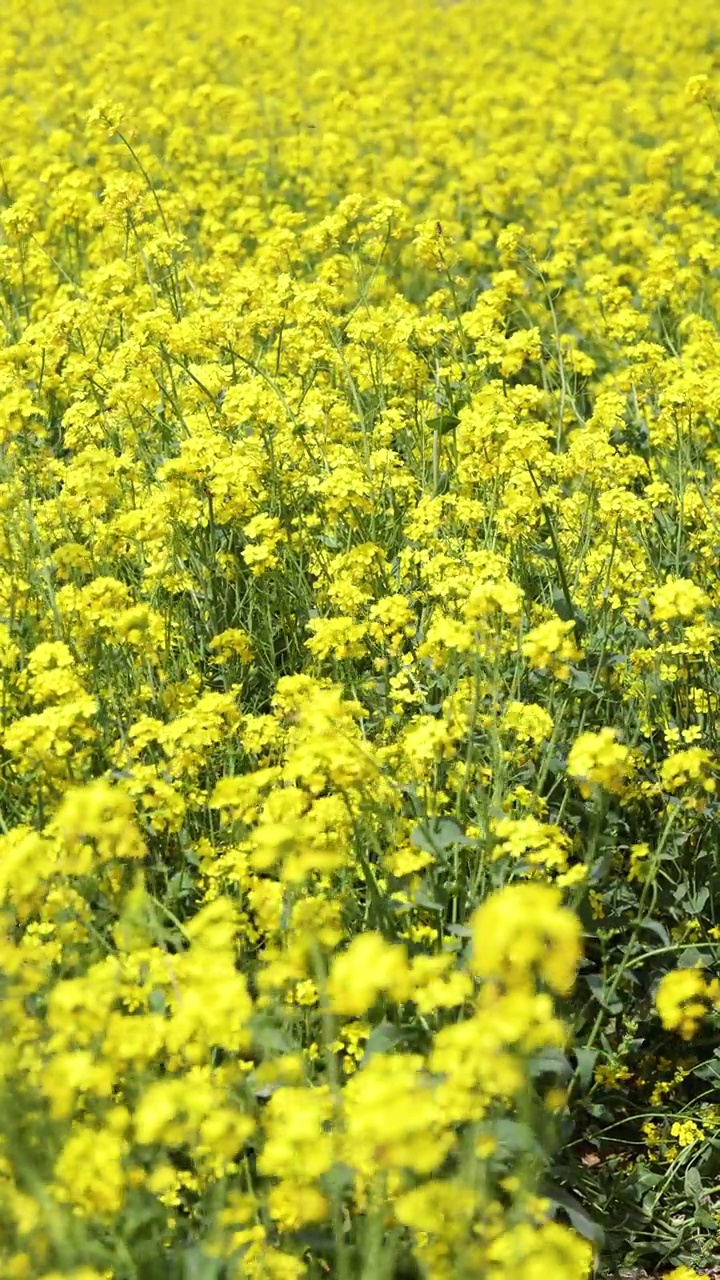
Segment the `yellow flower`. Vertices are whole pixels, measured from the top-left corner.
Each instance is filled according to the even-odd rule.
[[[694,1143],[702,1140],[705,1136],[703,1130],[693,1120],[686,1120],[684,1121],[677,1121],[672,1125],[670,1130],[671,1136],[676,1137],[678,1142],[678,1146],[682,1148],[693,1145]]]
[[[716,767],[716,763],[710,752],[704,748],[698,746],[675,752],[663,761],[660,770],[660,779],[663,790],[675,793],[693,783],[706,793],[712,793],[716,786],[715,778],[710,774]]]
[[[653,622],[664,623],[677,619],[684,621],[693,620],[707,609],[709,602],[707,594],[699,585],[688,579],[676,578],[668,578],[664,584],[653,592],[651,598]]]
[[[512,985],[531,985],[537,975],[554,991],[565,993],[572,988],[581,954],[581,932],[578,920],[570,910],[562,905],[560,892],[551,886],[527,883],[511,885],[495,893],[475,911],[472,920],[473,953],[470,966],[479,977],[493,977]]]
[[[305,1186],[309,1186],[330,1169],[334,1161],[332,1136],[328,1131],[328,1124],[332,1111],[332,1102],[325,1087],[311,1088],[285,1086],[272,1093],[264,1113],[265,1143],[258,1162],[260,1172],[276,1178],[294,1180]]]
[[[88,1126],[75,1128],[65,1144],[54,1168],[54,1191],[59,1200],[69,1204],[83,1216],[102,1219],[112,1218],[120,1211],[125,1196],[126,1182],[123,1160],[128,1151],[128,1144],[121,1133],[110,1129],[99,1130]]]
[[[686,85],[686,92],[691,101],[696,102],[709,100],[709,78],[707,74],[696,74],[689,78]],[[672,1272],[673,1280],[689,1280],[689,1278],[679,1276]]]
[[[549,871],[566,869],[570,842],[568,838],[556,825],[542,823],[532,816],[519,819],[504,818],[494,821],[493,832],[498,841],[493,853],[494,859],[506,856],[527,862],[530,867],[539,867]]]
[[[553,618],[528,631],[522,643],[522,652],[532,667],[542,671],[547,670],[559,679],[567,679],[570,673],[570,663],[579,660],[581,653],[574,640],[574,623],[570,621],[562,621],[558,618]]]
[[[613,794],[622,794],[631,768],[631,757],[629,749],[617,741],[616,731],[611,728],[604,728],[597,732],[585,732],[577,738],[570,751],[567,764],[568,774],[577,781],[584,796],[589,797],[594,787],[600,787]]]
[[[353,939],[346,951],[336,956],[333,962],[328,983],[328,995],[332,1009],[341,1015],[359,1017],[368,1012],[380,994],[387,994],[392,1000],[403,1001],[409,997],[411,989],[410,972],[404,948],[387,942],[377,933],[362,933]]]
[[[253,654],[252,643],[246,631],[241,628],[229,628],[218,634],[210,641],[209,649],[217,655],[216,659],[218,663],[227,663],[234,655],[245,663],[251,662]]]
[[[552,717],[546,709],[534,703],[524,703],[517,701],[512,701],[507,704],[503,713],[502,724],[505,729],[512,731],[518,740],[537,744],[550,739],[553,728],[553,722]]]
[[[716,979],[708,980],[700,969],[679,969],[667,973],[661,981],[655,999],[656,1008],[664,1027],[676,1031],[685,1040],[690,1040],[697,1030],[700,1022],[711,1006],[720,1004],[720,981]]]

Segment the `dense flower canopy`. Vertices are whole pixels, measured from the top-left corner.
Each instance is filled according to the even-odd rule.
[[[720,592],[720,274],[717,87],[720,82],[720,19],[710,6],[666,0],[309,2],[222,0],[14,0],[0,29],[0,1262],[12,1280],[135,1280],[464,1277],[583,1280],[605,1235],[606,1257],[701,1263],[716,1247],[719,1119],[712,1046],[693,1039],[716,1018]]]

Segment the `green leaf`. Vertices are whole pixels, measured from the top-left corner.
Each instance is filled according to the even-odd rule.
[[[165,994],[161,988],[153,988],[148,999],[148,1007],[151,1014],[164,1014],[167,1010],[167,999]]]
[[[439,435],[443,435],[455,430],[459,424],[459,419],[455,414],[445,413],[431,419],[427,423],[427,427],[434,431],[437,431]]]
[[[687,909],[694,915],[699,915],[705,906],[709,898],[710,892],[708,886],[702,885],[695,894],[688,898],[687,905]]]
[[[192,883],[187,873],[184,869],[175,873],[170,879],[167,886],[166,901],[168,905],[175,901],[181,900],[190,896],[192,889]]]
[[[387,1022],[383,1022],[374,1027],[366,1043],[364,1052],[361,1062],[362,1066],[366,1064],[368,1060],[376,1054],[389,1052],[401,1041],[402,1037],[400,1030],[395,1026]]]
[[[700,1079],[717,1085],[720,1080],[720,1062],[711,1060],[694,1067],[691,1074]]]
[[[444,911],[447,904],[438,901],[420,889],[414,896],[413,900],[415,905],[427,910],[440,912]]]
[[[568,602],[562,590],[557,588],[553,588],[552,597],[553,608],[562,621],[570,621],[574,620],[575,612]]]
[[[267,1015],[262,1013],[253,1015],[247,1024],[252,1034],[253,1043],[267,1053],[291,1053],[294,1049],[294,1044],[284,1028],[280,1026]]]
[[[321,1186],[327,1191],[337,1196],[344,1196],[353,1189],[355,1178],[355,1174],[351,1167],[342,1162],[337,1162],[321,1176]]]
[[[223,1264],[221,1260],[209,1257],[196,1246],[184,1252],[183,1263],[183,1280],[216,1280],[220,1275]]]
[[[530,1061],[529,1068],[532,1079],[544,1075],[551,1075],[557,1079],[566,1082],[572,1074],[572,1067],[566,1055],[560,1049],[547,1048],[538,1054]]]
[[[654,919],[647,917],[640,922],[640,927],[650,930],[656,934],[665,945],[670,945],[670,938],[666,928],[662,923]]]
[[[455,844],[468,844],[472,843],[464,834],[458,824],[451,819],[444,818],[430,820],[415,827],[410,838],[411,842],[414,846],[434,854],[445,850]]]
[[[597,1049],[592,1049],[584,1047],[578,1047],[574,1050],[577,1063],[577,1070],[579,1078],[583,1088],[587,1088],[591,1082],[592,1076],[599,1052]]]
[[[638,1190],[645,1193],[655,1187],[658,1183],[662,1181],[663,1175],[646,1167],[638,1166],[635,1182]]]
[[[504,1152],[508,1154],[527,1154],[542,1158],[546,1156],[541,1144],[530,1126],[522,1122],[506,1118],[500,1118],[491,1127],[491,1132]]]
[[[472,931],[468,926],[459,924],[450,924],[445,927],[445,932],[451,935],[465,939],[468,939],[472,937]]]
[[[618,1013],[622,1008],[622,1001],[615,998],[609,1001],[606,995],[606,985],[601,975],[597,974],[585,975],[585,979],[595,999],[606,1009],[611,1013]]]
[[[566,1213],[572,1226],[577,1232],[596,1246],[601,1247],[604,1241],[604,1232],[601,1226],[593,1221],[585,1207],[573,1195],[563,1188],[551,1184],[549,1188],[544,1189],[548,1198]]]
[[[687,1196],[697,1204],[703,1192],[703,1185],[701,1176],[696,1165],[691,1165],[686,1169],[684,1177],[684,1189]]]
[[[592,680],[590,674],[586,671],[571,667],[570,670],[570,678],[569,683],[571,688],[581,691],[590,691],[592,688]]]

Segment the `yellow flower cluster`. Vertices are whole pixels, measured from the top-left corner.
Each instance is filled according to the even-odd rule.
[[[720,981],[716,979],[708,980],[702,971],[697,969],[677,969],[667,973],[663,978],[656,994],[656,1007],[664,1026],[674,1030],[685,1039],[690,1039],[697,1030],[700,1022],[710,1007],[720,1005]]]
[[[666,973],[668,956],[693,942],[711,966],[720,948],[710,892],[719,833],[720,289],[716,177],[717,24],[692,0],[681,24],[670,0],[488,5],[438,0],[272,1],[17,0],[0,27],[0,742],[0,1273],[10,1280],[130,1280],[213,1275],[261,1280],[400,1276],[583,1280],[600,1236],[562,1196],[541,1195],[560,1136],[614,1133],[614,1096],[628,1090],[635,1147],[650,1069],[638,1061],[658,979],[655,1035],[676,1055],[719,1003],[716,979],[691,965]],[[684,1112],[676,1147],[693,1151],[709,1128]],[[586,989],[572,993],[589,929]],[[692,1069],[673,1059],[666,1075],[681,1087]]]

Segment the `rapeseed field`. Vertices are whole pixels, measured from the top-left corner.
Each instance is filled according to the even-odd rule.
[[[0,1274],[9,1280],[569,1280],[634,1268],[686,1280],[713,1267],[720,1249],[720,12],[698,0],[514,0],[263,0],[10,0],[0,27]]]

